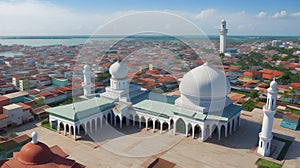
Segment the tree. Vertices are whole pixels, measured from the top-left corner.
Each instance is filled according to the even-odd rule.
[[[225,56],[225,54],[224,53],[220,53],[219,56],[221,59],[222,64],[223,64],[223,60]]]
[[[258,91],[256,90],[252,90],[250,93],[250,97],[253,99],[258,97],[259,95]]]

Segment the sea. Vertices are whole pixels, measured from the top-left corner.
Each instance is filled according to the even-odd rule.
[[[90,39],[90,36],[82,35],[84,36],[0,36],[0,44],[3,45],[15,45],[13,44],[32,46],[41,46],[58,45],[73,46],[77,45],[84,44]],[[289,40],[296,41],[300,39],[300,37],[298,36],[228,36],[227,38],[227,42],[230,43],[256,42],[271,41],[269,40],[279,39],[284,40],[288,39]],[[93,39],[98,40],[105,41],[114,40],[122,38],[121,36],[94,36]],[[181,38],[197,39],[197,38],[201,39],[202,38],[208,38],[211,40],[218,40],[219,36],[217,35],[208,35],[207,37],[199,36],[181,36]],[[140,36],[133,36],[133,38],[144,38],[145,40],[151,38],[155,37],[156,39],[159,38],[164,38],[161,36],[142,36],[138,35]]]

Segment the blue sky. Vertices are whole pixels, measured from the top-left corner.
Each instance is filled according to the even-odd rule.
[[[230,35],[300,35],[300,1],[296,0],[250,0],[252,1],[242,0],[238,1],[234,0],[165,0],[100,0],[95,1],[63,0],[42,1],[32,0],[0,0],[0,35],[76,35],[91,34],[96,31],[98,27],[124,15],[145,11],[166,11],[180,16],[190,21],[203,30],[205,34],[213,35],[218,33],[220,21],[224,17],[227,21]],[[186,31],[182,27],[180,31]]]

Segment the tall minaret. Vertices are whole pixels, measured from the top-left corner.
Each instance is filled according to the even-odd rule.
[[[89,66],[87,65],[85,65],[84,68],[83,72],[84,78],[84,83],[83,81],[82,85],[84,92],[84,96],[89,96],[91,93],[91,71]]]
[[[220,33],[220,53],[225,53],[226,51],[226,41],[228,29],[226,27],[226,22],[223,18],[221,22]]]
[[[270,154],[271,141],[273,137],[272,132],[272,128],[273,124],[274,116],[276,112],[276,100],[278,91],[277,84],[277,83],[274,78],[272,82],[270,83],[270,87],[266,90],[268,91],[267,98],[267,102],[265,106],[263,108],[264,115],[263,118],[262,129],[260,133],[259,134],[259,146],[257,152],[262,155],[265,156],[269,156]]]

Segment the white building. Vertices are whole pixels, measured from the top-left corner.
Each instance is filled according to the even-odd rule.
[[[226,49],[226,42],[228,29],[226,27],[226,21],[223,19],[222,18],[221,25],[219,33],[220,31],[220,53],[224,53],[225,55]]]
[[[3,109],[3,114],[7,114],[8,115],[12,125],[13,124],[19,125],[23,123],[22,119],[23,113],[23,111],[22,106],[15,104],[9,104],[11,105],[4,106]]]
[[[74,136],[75,140],[77,135],[83,133],[95,133],[104,126],[109,124],[122,128],[123,124],[129,125],[131,123],[136,127],[157,130],[161,133],[166,132],[170,132],[175,135],[182,134],[204,141],[215,133],[219,140],[223,137],[226,137],[236,130],[240,123],[240,116],[241,106],[234,105],[227,95],[230,91],[230,85],[223,72],[213,66],[206,63],[204,65],[197,67],[185,74],[180,84],[180,88],[181,96],[174,101],[175,97],[167,97],[167,102],[160,98],[166,95],[157,94],[150,96],[148,92],[141,91],[140,87],[128,83],[127,75],[128,69],[122,62],[116,62],[110,67],[111,79],[111,86],[106,88],[106,92],[102,94],[98,97],[96,96],[77,103],[46,109],[49,114],[49,119],[52,127],[53,123],[57,125],[57,132],[63,131],[64,135],[68,134]]]
[[[264,156],[268,156],[270,155],[271,143],[273,137],[272,132],[272,128],[273,124],[274,116],[276,112],[276,100],[278,92],[277,83],[274,78],[274,80],[270,83],[270,87],[266,90],[268,91],[267,98],[267,102],[265,106],[263,108],[264,115],[263,120],[261,133],[260,131],[259,136],[259,146],[257,152],[262,155]]]
[[[84,82],[82,84],[83,90],[84,92],[84,96],[88,96],[91,95],[91,71],[89,66],[87,65],[84,66],[83,74],[84,78]]]

